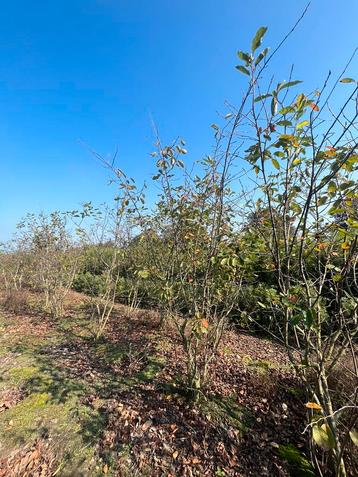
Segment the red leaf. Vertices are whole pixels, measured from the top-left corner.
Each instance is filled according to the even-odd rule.
[[[319,108],[317,104],[313,102],[310,102],[309,104],[311,108],[315,111],[319,111]]]

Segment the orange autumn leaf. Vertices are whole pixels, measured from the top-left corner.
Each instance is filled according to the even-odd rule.
[[[315,410],[320,411],[322,410],[322,407],[316,403],[314,402],[309,402],[305,404],[306,408]]]
[[[292,303],[296,303],[298,299],[299,298],[295,295],[290,295],[289,297],[289,301]]]
[[[209,323],[206,319],[202,319],[201,322],[202,327],[203,327],[207,329],[208,329],[209,325]]]
[[[317,104],[313,102],[310,102],[309,104],[311,108],[315,111],[319,111],[319,108]]]
[[[330,158],[335,157],[336,157],[337,153],[336,149],[332,147],[327,146],[327,151],[325,151],[325,156]]]

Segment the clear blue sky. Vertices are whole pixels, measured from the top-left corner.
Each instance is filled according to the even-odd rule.
[[[149,115],[154,117],[164,138],[184,137],[194,160],[209,150],[211,135],[210,124],[217,119],[217,111],[224,111],[224,100],[238,101],[243,90],[243,78],[235,69],[237,49],[246,47],[257,28],[263,24],[269,27],[266,43],[273,47],[290,28],[306,4],[304,0],[96,0],[24,1],[15,0],[1,4],[0,55],[0,167],[0,240],[8,238],[20,218],[28,212],[72,209],[89,199],[98,204],[112,194],[106,184],[106,174],[79,142],[79,138],[105,156],[119,147],[119,165],[141,181],[154,169],[150,155],[153,139]],[[357,44],[358,0],[313,0],[309,13],[294,35],[285,46],[274,64],[277,79],[286,79],[290,64],[295,63],[295,78],[307,80],[309,88],[319,87],[328,69],[338,73]],[[357,61],[350,70],[350,76],[357,76]]]

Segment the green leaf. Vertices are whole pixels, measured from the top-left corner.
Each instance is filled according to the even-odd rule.
[[[254,102],[258,102],[263,100],[267,98],[273,96],[270,94],[264,94],[266,95],[261,95],[255,98]]]
[[[176,147],[178,152],[182,154],[187,154],[187,150],[183,148],[182,147],[177,145]]]
[[[142,270],[138,271],[138,276],[141,278],[145,279],[149,277],[149,271],[147,270]]]
[[[276,114],[277,110],[277,99],[274,97],[273,96],[271,103],[271,114],[274,116]]]
[[[305,325],[307,329],[310,329],[317,315],[316,312],[316,310],[312,309],[308,308],[310,309],[303,310],[302,312],[304,320]]]
[[[333,194],[336,192],[336,186],[335,182],[331,181],[328,186],[328,193]]]
[[[251,46],[252,52],[253,52],[261,45],[263,36],[264,36],[267,30],[267,27],[260,27],[257,31],[252,41],[252,45]]]
[[[238,53],[237,53],[239,58],[246,62],[247,64],[251,63],[252,60],[250,56],[246,53],[242,51],[238,51]]]
[[[283,107],[279,112],[279,114],[284,115],[288,113],[294,112],[294,108],[291,106],[285,106],[287,107]]]
[[[274,167],[278,170],[280,169],[280,165],[279,163],[276,159],[272,158],[272,163]]]
[[[265,48],[258,56],[256,59],[255,64],[255,66],[257,66],[267,54],[269,50],[269,48]]]
[[[286,83],[282,83],[278,86],[277,91],[280,91],[284,89],[289,88],[298,84],[302,83],[302,81],[300,80],[295,80]]]
[[[250,73],[248,69],[241,65],[237,65],[236,68],[237,69],[241,72],[249,76],[250,76]]]
[[[292,326],[296,326],[298,325],[300,321],[301,315],[297,314],[291,317],[290,322]]]
[[[352,165],[358,163],[358,155],[354,155],[350,156],[348,160]]]
[[[352,78],[347,78],[349,77],[345,78],[344,78],[339,81],[342,83],[353,83],[357,82]]]
[[[334,441],[332,444],[332,441],[329,435],[323,426],[315,425],[314,426],[312,430],[312,437],[316,444],[320,446],[322,449],[327,450],[331,450],[334,446]]]
[[[278,122],[277,121],[277,125],[282,126],[292,126],[292,122],[287,120],[283,120]]]
[[[296,129],[298,130],[303,128],[309,124],[309,121],[307,120],[305,120],[301,122],[296,125]]]
[[[335,439],[330,427],[329,426],[329,425],[325,423],[321,425],[321,429],[327,434],[328,438],[329,445],[331,449],[335,447]]]
[[[299,204],[295,203],[297,202],[292,202],[291,205],[292,210],[296,213],[301,215],[302,209]]]
[[[352,429],[349,433],[351,439],[355,446],[358,446],[358,433],[357,431]]]
[[[327,202],[328,198],[327,196],[321,196],[318,200],[318,205],[323,205]]]

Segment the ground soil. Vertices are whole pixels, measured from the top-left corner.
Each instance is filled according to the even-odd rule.
[[[55,321],[31,308],[19,313],[1,308],[0,368],[2,377],[0,383],[0,477],[27,476],[95,476],[99,475],[167,477],[204,476],[289,476],[292,469],[281,451],[292,445],[304,461],[305,446],[304,425],[305,399],[288,361],[285,351],[274,342],[232,329],[227,331],[210,370],[210,382],[200,402],[193,406],[183,392],[181,381],[185,373],[185,355],[174,329],[168,324],[161,328],[157,313],[144,310],[131,311],[122,306],[118,306],[102,340],[93,340],[93,323],[86,307],[86,297],[71,292],[64,318]]]

